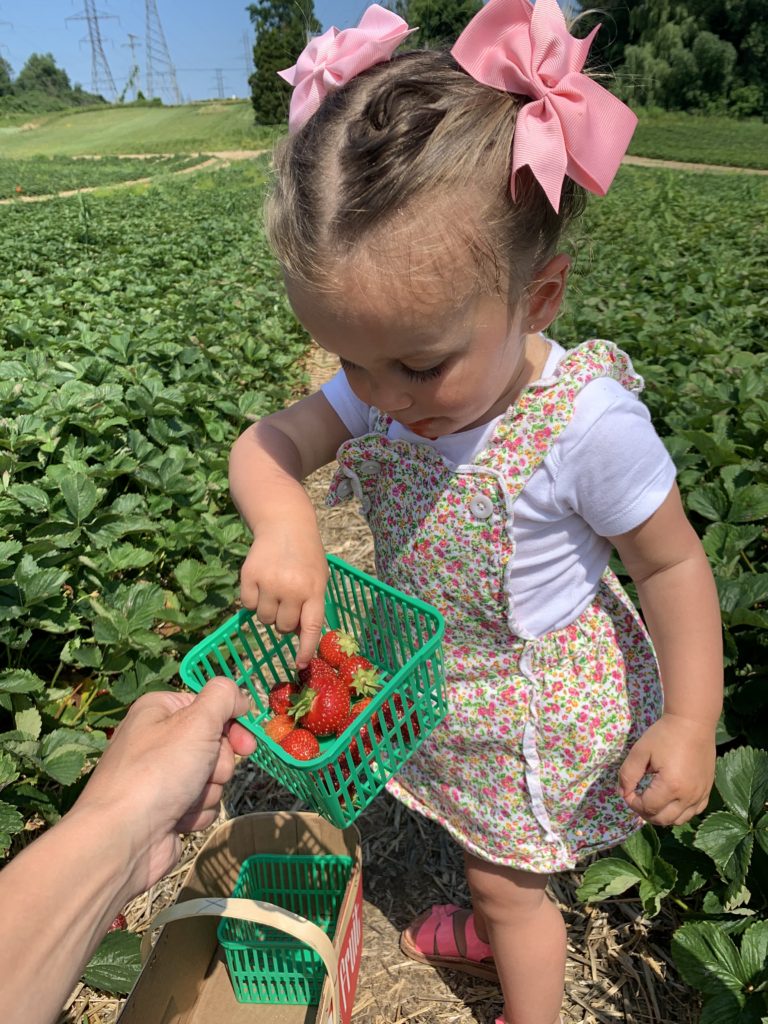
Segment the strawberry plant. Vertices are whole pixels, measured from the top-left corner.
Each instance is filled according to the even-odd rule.
[[[299,378],[296,366],[306,341],[286,307],[278,274],[259,227],[263,166],[246,165],[212,175],[166,182],[141,193],[87,199],[88,224],[84,235],[81,205],[76,199],[0,207],[0,580],[0,856],[21,829],[55,821],[76,797],[85,773],[130,703],[146,690],[167,687],[176,676],[179,659],[206,628],[224,618],[236,595],[238,570],[246,551],[246,535],[228,497],[227,457],[230,444],[249,420],[282,405]]]
[[[768,980],[764,973],[768,924],[768,635],[768,411],[764,384],[768,367],[768,184],[761,178],[696,175],[623,168],[609,196],[591,206],[586,225],[591,255],[583,284],[578,263],[568,308],[551,333],[568,344],[594,335],[613,339],[628,352],[647,382],[644,398],[678,468],[678,481],[691,521],[701,537],[718,585],[725,641],[725,705],[717,736],[720,749],[715,786],[707,811],[682,827],[655,830],[649,825],[619,851],[596,861],[585,872],[581,895],[591,901],[636,888],[646,914],[655,916],[663,899],[673,904],[683,922],[672,940],[672,954],[682,976],[703,994],[703,1024],[750,1024],[768,1016]]]
[[[18,196],[46,195],[82,188],[107,185],[154,176],[195,166],[206,159],[206,155],[188,156],[167,156],[158,155],[140,158],[120,156],[104,157],[93,159],[57,156],[26,159],[0,159],[0,199]]]

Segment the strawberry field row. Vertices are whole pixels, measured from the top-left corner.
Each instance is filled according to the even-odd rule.
[[[768,1015],[768,472],[768,402],[765,385],[768,361],[768,183],[764,178],[687,174],[624,168],[610,196],[593,205],[586,225],[589,244],[581,247],[568,311],[557,326],[560,338],[569,342],[594,334],[611,338],[628,351],[646,380],[645,398],[678,468],[678,482],[692,522],[702,539],[716,577],[724,625],[726,689],[725,708],[720,727],[716,785],[706,812],[685,826],[658,830],[648,826],[616,855],[603,858],[588,868],[580,895],[599,900],[637,887],[646,914],[657,915],[662,898],[674,900],[685,921],[672,938],[672,954],[682,976],[705,996],[702,1024],[750,1024]]]
[[[237,569],[245,552],[245,533],[229,502],[226,483],[227,448],[249,414],[261,414],[282,404],[297,379],[297,360],[305,342],[286,307],[276,267],[267,253],[260,226],[261,168],[251,165],[99,200],[87,198],[0,209],[0,712],[0,851],[28,821],[52,821],[75,798],[85,767],[131,700],[175,676],[179,657],[202,631],[223,619],[235,593]],[[628,351],[647,380],[646,400],[678,466],[681,491],[716,573],[726,633],[726,702],[715,792],[707,812],[682,829],[646,830],[614,856],[598,860],[586,873],[583,896],[595,900],[637,886],[645,911],[654,916],[664,898],[674,899],[687,918],[672,943],[680,972],[706,996],[704,1023],[746,1024],[768,1014],[764,964],[768,950],[768,610],[768,406],[764,384],[768,359],[768,180],[623,168],[609,196],[591,206],[576,261],[568,308],[551,333],[568,346],[592,335],[611,338]]]
[[[6,198],[53,194],[65,191],[106,185],[153,176],[194,166],[207,158],[203,155],[195,156],[107,157],[92,159],[65,157],[38,157],[24,160],[0,159],[0,199]]]
[[[276,266],[268,256],[259,225],[263,167],[251,165],[145,190],[144,194],[65,200],[0,208],[0,598],[0,852],[26,820],[53,821],[76,795],[85,763],[103,747],[106,733],[141,692],[165,685],[175,675],[179,657],[202,630],[223,617],[236,593],[237,570],[246,550],[244,530],[227,497],[227,449],[250,413],[259,416],[283,403],[298,379],[297,363],[306,343],[285,304]]]

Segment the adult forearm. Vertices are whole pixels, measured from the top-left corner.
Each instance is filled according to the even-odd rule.
[[[712,726],[717,722],[722,707],[723,673],[722,633],[717,591],[704,551],[699,546],[688,557],[636,584],[645,620],[652,638],[659,661],[664,692],[664,709],[667,714],[693,719]]]
[[[89,812],[75,809],[58,824],[14,858],[0,874],[0,1019],[5,1024],[48,1024],[56,1018],[88,960],[118,912],[135,893],[128,888],[132,861],[128,840],[123,840],[116,828],[108,828]]]
[[[232,447],[229,463],[229,479],[232,498],[241,515],[254,534],[266,526],[290,523],[292,531],[310,526],[316,528],[316,519],[313,507],[301,483],[304,474],[299,454],[292,442],[266,421],[262,421],[241,435]]]

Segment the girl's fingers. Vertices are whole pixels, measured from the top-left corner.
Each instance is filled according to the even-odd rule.
[[[266,625],[274,625],[277,617],[278,609],[278,604],[277,600],[262,593],[259,598],[258,604],[256,608],[256,613],[259,620]]]
[[[302,668],[306,666],[315,653],[320,639],[325,616],[324,598],[307,600],[302,607],[299,625],[299,646],[296,657],[297,667]]]
[[[275,620],[275,627],[279,632],[287,634],[296,631],[300,618],[300,612],[301,606],[299,601],[282,601],[279,605]]]

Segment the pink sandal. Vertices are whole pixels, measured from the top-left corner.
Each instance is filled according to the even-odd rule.
[[[498,976],[490,946],[478,937],[471,911],[450,904],[435,906],[415,919],[401,934],[400,947],[403,953],[414,960],[437,967],[445,967],[484,979],[496,981]]]

